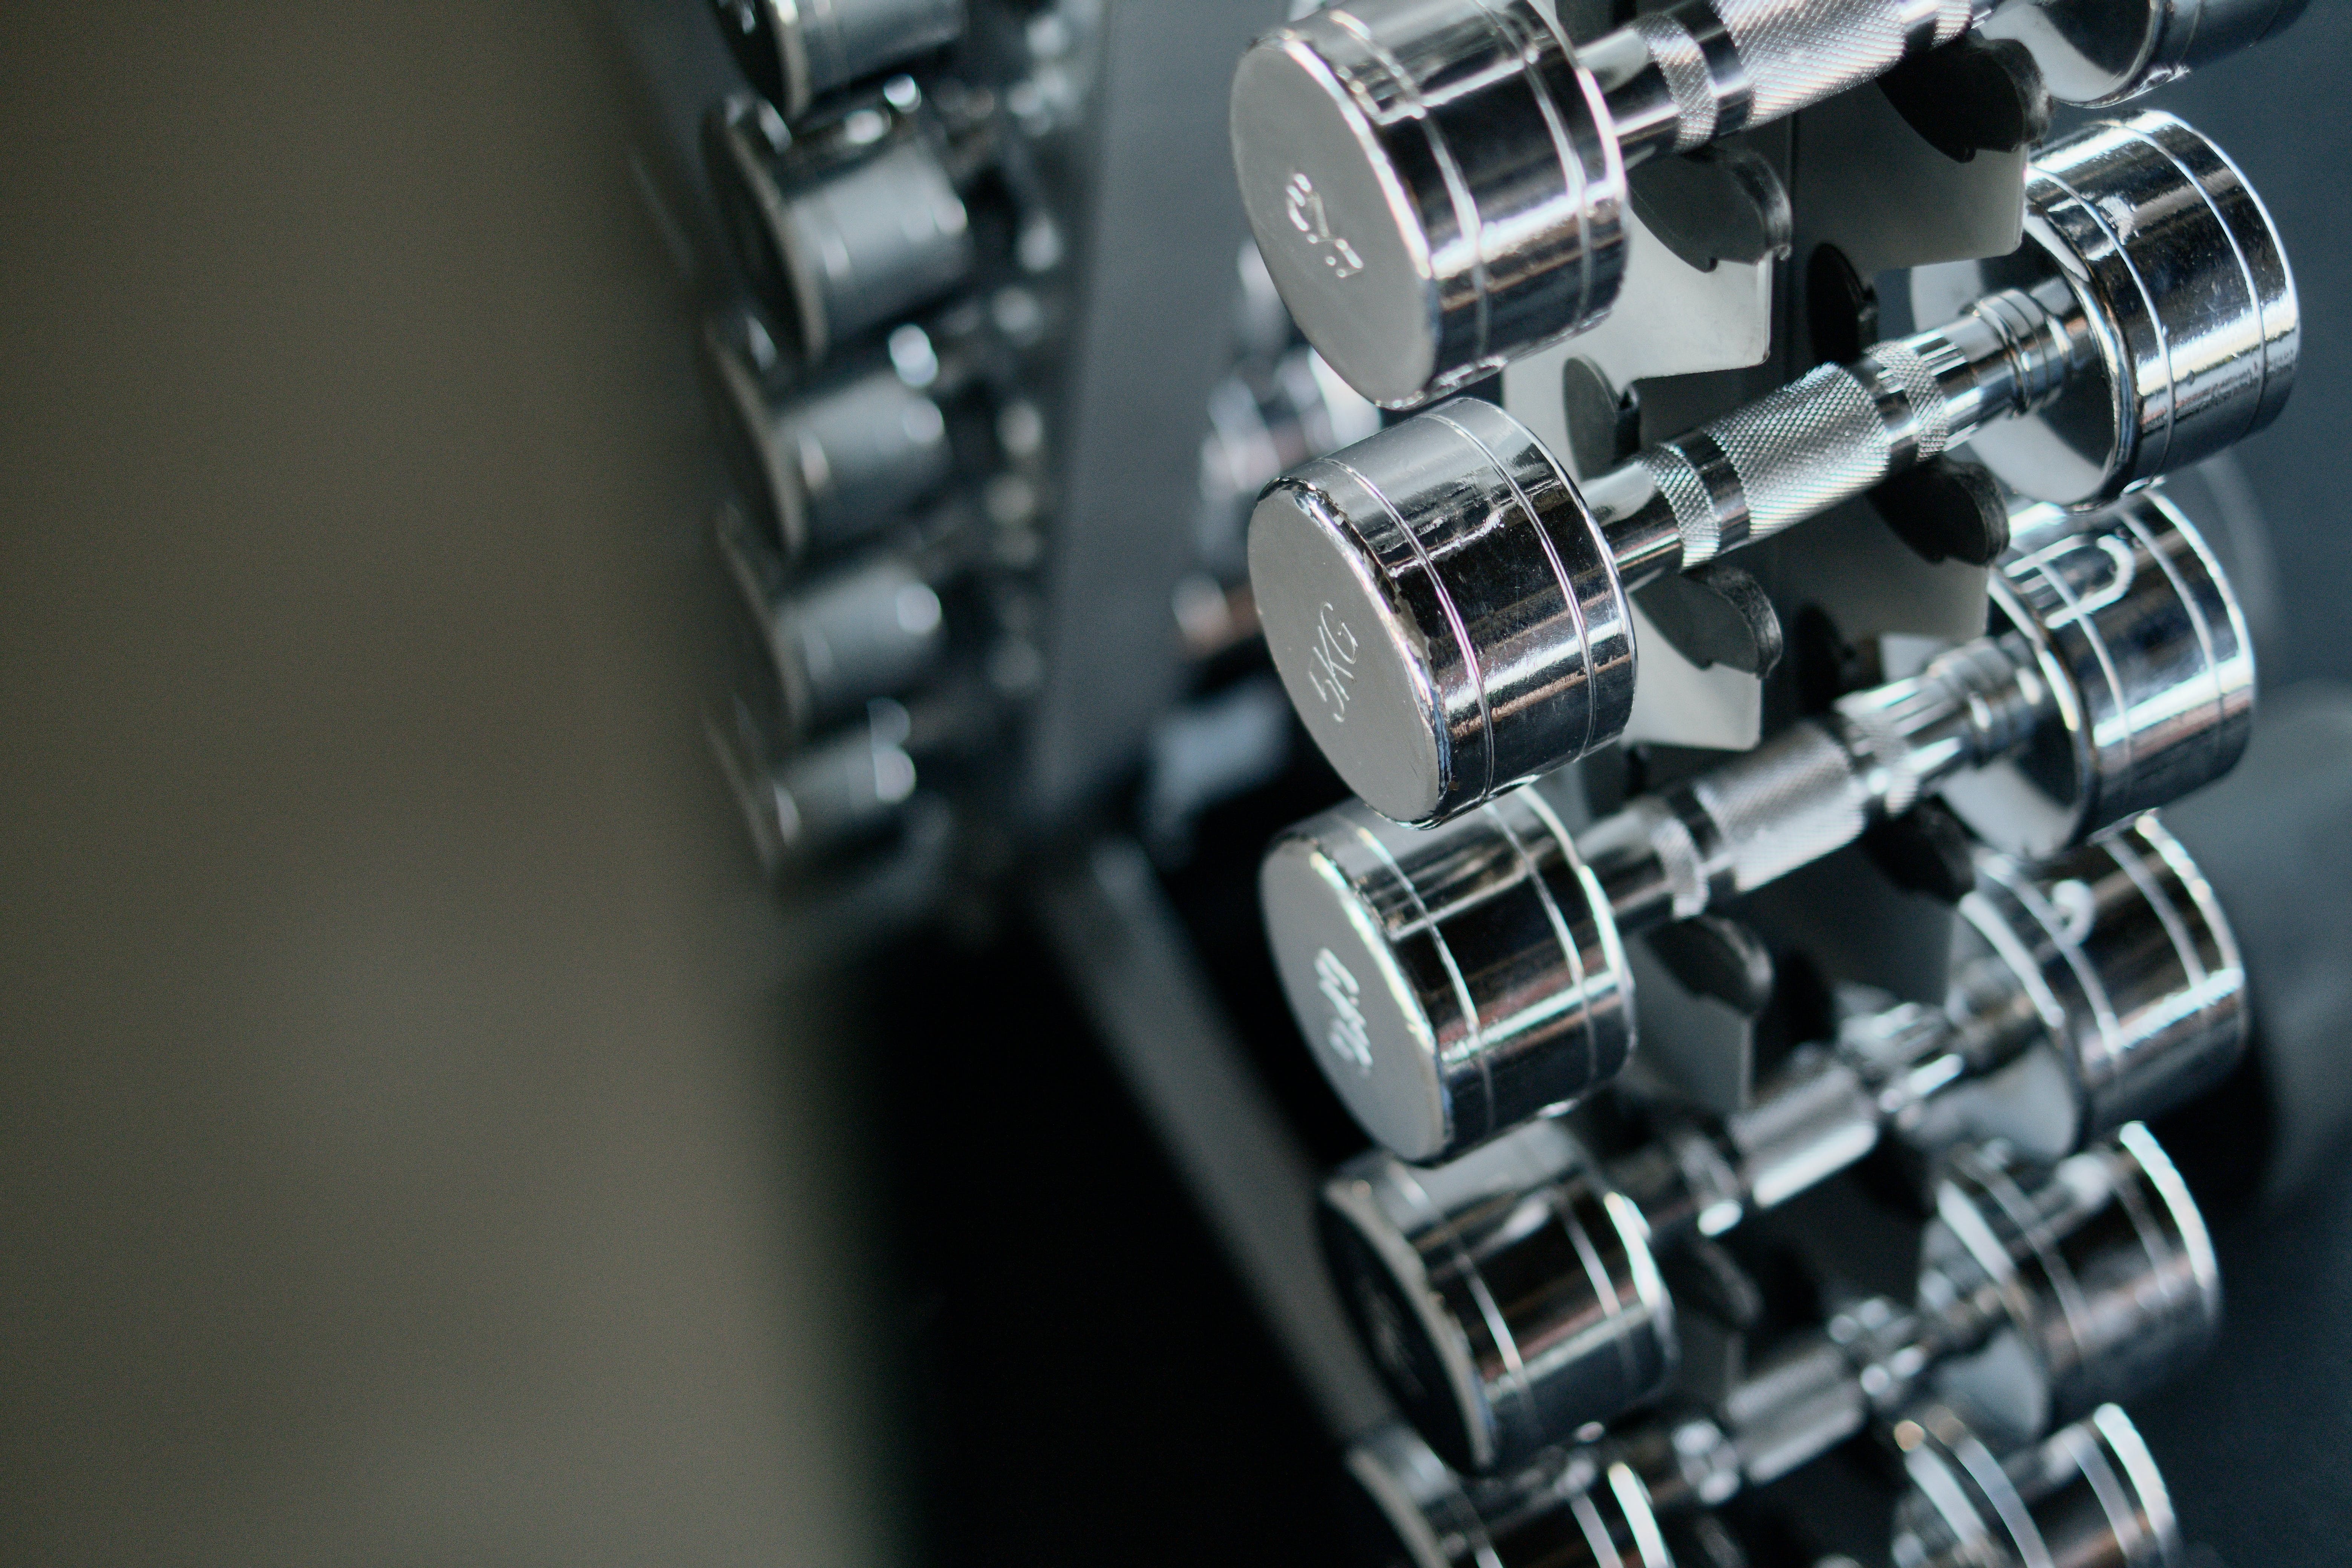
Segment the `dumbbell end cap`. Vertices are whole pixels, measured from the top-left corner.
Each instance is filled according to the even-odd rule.
[[[1371,402],[1391,409],[1418,406],[1442,393],[1438,291],[1425,234],[1381,137],[1322,45],[1332,25],[1312,18],[1263,38],[1243,58],[1233,82],[1229,121],[1237,176],[1248,221],[1277,290],[1302,331],[1339,374]]]
[[[1438,1075],[1434,1040],[1408,981],[1381,933],[1377,914],[1368,907],[1326,847],[1310,837],[1288,837],[1277,842],[1262,864],[1260,888],[1272,956],[1294,1016],[1307,1037],[1315,1058],[1352,1118],[1381,1146],[1407,1160],[1432,1160],[1446,1151],[1453,1137],[1450,1110]],[[1344,832],[1344,817],[1317,819]]]
[[[1378,813],[1400,823],[1424,825],[1435,820],[1444,797],[1446,765],[1445,734],[1423,660],[1415,656],[1411,622],[1391,600],[1362,542],[1323,498],[1305,485],[1283,483],[1266,492],[1253,512],[1248,544],[1251,583],[1271,656],[1301,721],[1342,781]]]
[[[1373,1188],[1379,1175],[1350,1166],[1326,1184],[1318,1217],[1326,1257],[1362,1344],[1380,1362],[1384,1382],[1413,1431],[1444,1464],[1464,1474],[1475,1474],[1495,1458],[1491,1415],[1486,1411],[1478,1373],[1458,1330],[1441,1314],[1420,1255],[1390,1217]]]

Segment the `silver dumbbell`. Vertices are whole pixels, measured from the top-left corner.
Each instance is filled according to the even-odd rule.
[[[1592,1422],[1608,1420],[1661,1390],[1676,1364],[1675,1310],[1652,1249],[1701,1215],[1718,1234],[1759,1192],[1718,1146],[1672,1144],[1603,1169],[1554,1121],[1539,1121],[1441,1167],[1413,1167],[1379,1152],[1345,1165],[1324,1188],[1321,1227],[1336,1285],[1391,1393],[1435,1449],[1460,1468],[1505,1467]],[[1813,1374],[1779,1374],[1745,1396],[1749,1468],[1780,1469],[1759,1456],[1813,1443],[1803,1432],[1768,1436],[1790,1376],[1819,1386],[1789,1408],[1850,1432],[1874,1401],[1884,1405],[1895,1368],[1909,1380],[1937,1359],[1978,1350],[2006,1322],[2019,1337],[2011,1352],[1981,1359],[1987,1400],[2020,1428],[2042,1429],[2035,1409],[2074,1414],[2147,1370],[2142,1353],[2169,1366],[2205,1333],[2214,1302],[2179,1295],[2180,1279],[2213,1279],[2200,1220],[2168,1162],[2137,1122],[2062,1164],[2047,1178],[2018,1177],[1996,1156],[1962,1151],[1937,1193],[1945,1240],[1929,1242],[1920,1315],[1897,1321],[1848,1388],[1850,1345],[1824,1341]],[[2081,1311],[2120,1279],[2146,1298],[2127,1341]],[[1654,1182],[1661,1163],[1685,1166],[1675,1185]],[[2022,1232],[2000,1215],[2033,1213],[2042,1223]],[[2021,1365],[2034,1373],[2023,1387],[2002,1376]]]
[[[738,255],[754,289],[792,341],[787,349],[803,364],[820,363],[839,344],[858,338],[948,294],[970,279],[978,262],[970,216],[942,153],[919,121],[893,132],[881,110],[868,110],[877,141],[871,150],[813,178],[793,183],[779,168],[791,134],[763,103],[737,100],[715,111],[706,136],[707,166]]]
[[[797,118],[819,97],[960,38],[965,26],[963,0],[714,0],[715,17],[736,59],[753,87],[788,120]]]
[[[1554,1450],[1512,1473],[1485,1479],[1455,1473],[1406,1426],[1390,1423],[1363,1436],[1349,1451],[1345,1464],[1363,1502],[1365,1561],[1422,1568],[1582,1568],[1608,1563],[1648,1568],[1680,1560],[1669,1543],[1705,1521],[1664,1426],[1594,1449]],[[1951,1406],[1929,1403],[1903,1413],[1887,1429],[1910,1482],[1895,1513],[1894,1553],[1899,1568],[2018,1568],[2055,1563],[2171,1568],[2179,1542],[2165,1483],[2132,1422],[2117,1405],[2106,1405],[2003,1459]],[[1736,1471],[1708,1476],[1717,1500],[1726,1500],[1741,1484]]]
[[[2029,1448],[2000,1461],[1950,1409],[1928,1408],[1897,1424],[1893,1434],[1910,1483],[1897,1510],[1892,1552],[1896,1568],[2034,1568],[2059,1563],[2111,1568],[2173,1568],[2184,1559],[2178,1527],[2163,1477],[2137,1429],[2119,1407],[2106,1405]]]
[[[2026,43],[2063,101],[2111,104],[2261,37],[2301,8],[2270,0],[1688,0],[1572,47],[1535,0],[1342,0],[1263,38],[1243,59],[1232,86],[1231,131],[1244,206],[1282,297],[1309,340],[1349,383],[1383,407],[1412,408],[1491,373],[1511,359],[1598,323],[1614,303],[1623,270],[1627,168],[1769,121],[1859,84],[1981,22]]]
[[[1517,789],[1431,831],[1399,827],[1353,801],[1292,827],[1271,847],[1260,875],[1270,945],[1289,1004],[1332,1087],[1370,1137],[1404,1159],[1441,1160],[1545,1110],[1574,1101],[1615,1075],[1632,1048],[1635,1027],[1622,942],[1628,933],[1696,914],[1825,856],[1939,787],[1990,831],[2026,819],[2036,848],[2086,837],[2223,773],[2242,747],[2252,709],[2252,659],[2225,584],[2184,517],[2147,495],[2003,560],[2004,605],[2022,624],[1942,654],[1918,676],[1847,696],[1822,719],[1799,722],[1767,744],[1664,792],[1641,796],[1571,837],[1538,789]],[[2011,783],[1955,795],[1950,786],[1990,766],[2014,766]],[[2036,790],[2049,805],[2035,817],[2011,809]]]
[[[2180,1106],[2217,1084],[2242,1056],[2248,1033],[2246,973],[2231,931],[2198,867],[2154,816],[2033,868],[1979,850],[1976,889],[1962,900],[1962,955],[1942,1009],[1906,1003],[1843,1021],[1835,1041],[1799,1047],[1712,1136],[1674,1126],[1652,1147],[1612,1165],[1612,1179],[1637,1200],[1655,1237],[1721,1233],[1751,1210],[1775,1207],[1862,1158],[1890,1131],[1928,1150],[1995,1136],[2053,1161],[2138,1120]]]
[[[1950,326],[1877,347],[1851,367],[1831,366],[1579,487],[1538,440],[1499,407],[1458,400],[1295,470],[1270,486],[1251,520],[1250,573],[1270,652],[1306,727],[1345,783],[1375,809],[1399,822],[1432,824],[1613,742],[1630,717],[1637,668],[1629,592],[1823,512],[2003,416],[2023,415],[2040,440],[2002,475],[2036,499],[2079,506],[2116,496],[2264,426],[2283,405],[2300,343],[2294,291],[2277,237],[2251,190],[2214,146],[2169,116],[2147,114],[2080,132],[2046,150],[2031,183],[2030,251],[2013,287],[1987,296]],[[2026,482],[2056,471],[2060,495]]]
[[[786,560],[843,545],[884,526],[946,480],[955,463],[943,413],[932,393],[938,360],[921,327],[908,323],[893,330],[888,360],[782,399],[770,392],[777,352],[758,318],[747,313],[707,327],[703,345],[706,370],[719,398],[722,433],[734,468],[760,504]]]
[[[756,649],[755,667],[778,741],[788,742],[856,713],[871,700],[897,695],[914,686],[937,668],[947,646],[947,626],[931,565],[909,553],[893,552],[841,566],[783,592],[779,586],[777,565],[747,533],[741,517],[731,510],[722,513],[716,530],[720,557],[736,592],[728,602],[740,614],[745,641]]]
[[[1362,1505],[1360,1542],[1365,1562],[1414,1568],[1674,1568],[1674,1559],[1639,1476],[1623,1462],[1597,1462],[1591,1455],[1564,1452],[1546,1456],[1509,1478],[1483,1481],[1452,1472],[1408,1426],[1390,1423],[1351,1446],[1345,1462]]]

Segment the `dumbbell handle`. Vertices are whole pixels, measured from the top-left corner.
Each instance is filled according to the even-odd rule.
[[[1992,12],[1990,0],[1682,0],[1681,4],[1648,14],[1577,49],[1602,91],[1623,160],[1629,165],[1663,153],[1688,151],[1721,137],[1768,123],[1882,75],[1908,57],[1951,41]]]
[[[1719,1136],[1680,1125],[1608,1165],[1610,1184],[1636,1203],[1657,1247],[1668,1247],[1687,1235],[1720,1236],[1751,1210],[1775,1208],[1868,1155],[1887,1127],[1899,1125],[1938,1091],[2000,1068],[2039,1035],[2043,1024],[2012,973],[1994,961],[1980,961],[1957,978],[1945,1010],[1904,1002],[1846,1029],[1836,1043],[1801,1047],[1757,1092],[1752,1104],[1727,1118]]]
[[[1885,479],[1964,442],[1993,418],[2032,411],[2063,391],[2070,375],[2096,363],[2087,315],[2064,280],[2052,278],[2030,290],[2008,289],[1986,296],[1946,326],[1876,345],[1850,365],[1826,365],[1694,431],[1645,450],[1582,487],[1629,591],[1773,535],[1861,495]]]
[[[1855,840],[1874,821],[1907,811],[1923,795],[1956,773],[2015,752],[2057,706],[2023,637],[2011,633],[1977,639],[1940,655],[1920,675],[1850,695],[1822,719],[1800,722],[1763,746],[1667,790],[1641,797],[1577,836],[1577,849],[1597,877],[1622,933],[1693,917],[1721,900],[1759,888]]]

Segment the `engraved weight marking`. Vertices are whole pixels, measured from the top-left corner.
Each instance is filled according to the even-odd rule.
[[[1305,172],[1294,172],[1285,185],[1286,214],[1293,226],[1305,237],[1309,246],[1318,250],[1326,266],[1330,268],[1335,280],[1343,280],[1363,270],[1365,264],[1349,242],[1331,230],[1323,197]]]
[[[1318,950],[1314,965],[1319,989],[1335,1012],[1326,1036],[1326,1046],[1337,1056],[1351,1063],[1360,1074],[1369,1074],[1372,1065],[1367,1024],[1356,1000],[1361,992],[1360,983],[1339,956],[1328,947]]]
[[[1344,723],[1346,709],[1350,698],[1349,683],[1355,678],[1360,642],[1329,602],[1325,603],[1318,613],[1316,645],[1311,651],[1307,679],[1325,702],[1335,724]]]

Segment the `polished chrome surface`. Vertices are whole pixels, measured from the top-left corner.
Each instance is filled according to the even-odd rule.
[[[705,351],[731,422],[726,432],[742,471],[751,477],[787,558],[841,545],[886,526],[950,477],[954,460],[940,405],[887,364],[832,381],[780,406],[771,402],[755,370],[734,346],[706,334]],[[920,334],[911,324],[900,331]]]
[[[1346,1466],[1369,1510],[1371,1560],[1414,1568],[1673,1568],[1677,1559],[1670,1552],[1643,1483],[1631,1467],[1564,1451],[1546,1455],[1510,1476],[1480,1481],[1454,1475],[1409,1428],[1391,1423],[1360,1438],[1348,1452]]]
[[[2147,816],[2027,873],[2005,857],[1980,851],[1977,889],[1960,904],[1970,947],[2002,968],[2039,1015],[2065,1085],[2066,1139],[2074,1144],[2178,1105],[2216,1085],[2239,1060],[2248,1031],[2246,975],[2231,930],[2200,870],[2155,817]]]
[[[1971,449],[2006,482],[2028,497],[2075,506],[2106,500],[2164,472],[2191,465],[2270,424],[2285,403],[2300,348],[2300,314],[2284,245],[2257,195],[2221,150],[2174,117],[2153,111],[2089,125],[2041,149],[2028,171],[2026,251],[1981,270],[1995,280],[2053,272],[2084,298],[2100,373],[2077,378],[2033,412],[1979,432]]]
[[[1613,919],[1566,831],[1538,794],[1520,790],[1433,834],[1399,828],[1352,802],[1291,827],[1269,851],[1261,871],[1261,894],[1278,977],[1323,1072],[1356,1120],[1381,1146],[1414,1162],[1445,1159],[1550,1107],[1570,1103],[1615,1076],[1633,1047],[1632,986]]]
[[[2012,518],[2012,543],[1988,581],[1995,608],[2026,641],[2048,698],[2034,732],[2006,759],[1980,756],[1978,772],[1945,783],[1944,797],[1982,837],[2012,852],[2036,858],[2175,799],[2226,773],[2243,752],[2255,709],[2254,650],[2237,598],[2196,526],[2167,496],[2158,492],[2128,500],[2086,525],[2051,508],[2027,509]]]
[[[2037,490],[2013,465],[2003,471],[2030,495],[2072,504],[2112,498],[2268,422],[2284,399],[2294,360],[2294,295],[2269,220],[2216,149],[2169,116],[2147,115],[2069,138],[2028,193],[2042,234],[2070,236],[2082,272],[1990,293],[1948,326],[1876,347],[1853,366],[1823,366],[1790,386],[1641,455],[1580,491],[1525,426],[1492,407],[1463,400],[1402,423],[1276,481],[1251,521],[1252,577],[1271,650],[1311,734],[1358,795],[1396,821],[1437,822],[1520,780],[1576,761],[1615,737],[1631,711],[1634,653],[1624,594],[1652,578],[1773,535],[1974,436],[2002,453],[2078,426],[2081,408],[2116,412],[2102,429],[2125,432],[2092,469],[2037,475],[2058,491]],[[2053,661],[2095,635],[2147,645],[2132,668],[2074,668],[2090,709],[2065,721],[2084,748],[2071,833],[2088,832],[2177,792],[2179,777],[2217,773],[2242,737],[2252,672],[2242,626],[2194,538],[2160,507],[2125,514],[2167,558],[2147,569],[2178,573],[2180,614],[2132,633],[2058,630],[2105,601],[2061,602],[2027,581],[2111,546],[2063,542],[2053,520],[2049,563],[2011,562],[2016,611],[2053,622]],[[2214,691],[2210,756],[2184,736],[2151,768],[2134,750],[2198,665]],[[2080,226],[2125,210],[2141,213],[2118,247],[2102,252]],[[2169,575],[2138,585],[2160,597]],[[2121,703],[2120,727],[2098,710]]]
[[[2300,15],[2308,0],[2003,0],[1981,28],[1988,37],[2013,37],[2029,47],[2053,96],[2063,102],[2103,107],[2136,97],[2276,33]]]
[[[1296,469],[1269,487],[1250,524],[1250,573],[1272,657],[1305,723],[1350,788],[1385,816],[1409,823],[1438,822],[1543,771],[1613,739],[1630,711],[1635,672],[1632,621],[1610,545],[1567,475],[1526,427],[1490,404],[1462,399]]]
[[[1540,1121],[1441,1167],[1414,1168],[1378,1152],[1342,1167],[1324,1189],[1326,1253],[1359,1332],[1401,1408],[1435,1451],[1458,1469],[1481,1472],[1520,1466],[1588,1421],[1615,1414],[1660,1392],[1674,1371],[1677,1346],[1672,1304],[1651,1259],[1646,1226],[1632,1202],[1612,1190],[1564,1129]]]
[[[818,97],[959,38],[965,27],[964,0],[713,0],[719,28],[751,83],[787,118],[800,117]]]
[[[2013,1431],[2028,1434],[2156,1385],[2202,1352],[2218,1329],[2221,1300],[2218,1268],[2201,1215],[2169,1159],[2142,1124],[2134,1122],[2108,1142],[2047,1167],[2024,1163],[1998,1143],[1957,1150],[1936,1193],[1936,1213],[1922,1245],[1921,1309],[1945,1321],[1960,1345],[1979,1334],[1980,1347],[1937,1368],[1938,1385]]]
[[[2185,1560],[2168,1489],[2137,1430],[2120,1408],[2109,1404],[2004,1462],[1951,1409],[1930,1405],[1898,1425],[1894,1435],[1912,1489],[1898,1507],[1893,1552],[1895,1568],[2041,1568],[2060,1563],[2103,1568],[2174,1568]]]
[[[1623,265],[1623,166],[1598,85],[1532,0],[1345,0],[1265,37],[1244,58],[1233,81],[1232,138],[1244,208],[1282,298],[1309,340],[1349,384],[1383,407],[1413,407],[1498,369],[1507,357],[1591,324],[1612,303]]]

